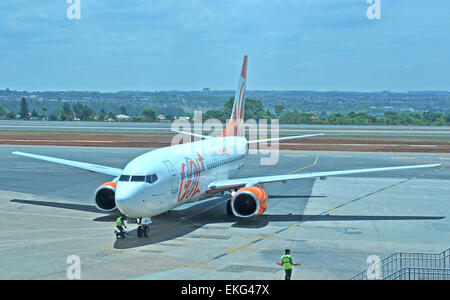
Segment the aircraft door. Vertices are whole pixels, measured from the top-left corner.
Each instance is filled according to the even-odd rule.
[[[177,193],[178,189],[178,178],[175,169],[174,165],[169,161],[168,160],[163,162],[167,168],[171,177],[172,185],[171,193]]]

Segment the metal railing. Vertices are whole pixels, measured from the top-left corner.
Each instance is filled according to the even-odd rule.
[[[382,280],[450,280],[450,268],[444,269],[414,268],[403,268],[386,277]]]
[[[400,252],[394,253],[381,260],[380,263],[361,272],[350,278],[350,280],[369,280],[368,274],[379,274],[378,279],[405,279],[407,274],[412,280],[420,277],[421,276],[432,278],[435,274],[437,278],[440,273],[442,275],[440,279],[448,279],[448,275],[450,272],[450,248],[440,253],[402,253]],[[432,270],[437,270],[434,274]]]

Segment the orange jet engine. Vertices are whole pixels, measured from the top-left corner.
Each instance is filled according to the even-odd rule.
[[[117,184],[117,182],[107,182],[96,189],[95,194],[95,205],[99,210],[107,212],[111,212],[115,210],[116,210],[115,195],[116,188]]]
[[[232,211],[234,215],[240,217],[247,218],[260,215],[264,213],[267,207],[268,196],[265,190],[260,187],[254,186],[250,187],[246,187],[238,190],[233,196],[231,200],[231,205]]]

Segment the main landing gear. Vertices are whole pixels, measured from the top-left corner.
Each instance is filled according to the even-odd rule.
[[[138,220],[138,225],[139,225],[137,229],[137,236],[140,238],[145,237],[149,237],[150,227],[150,225],[152,222],[150,217],[144,217],[139,219]]]

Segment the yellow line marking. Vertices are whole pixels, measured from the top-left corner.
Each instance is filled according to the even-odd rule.
[[[221,248],[229,250],[233,250],[237,248],[230,247],[226,247],[224,246]],[[251,248],[246,248],[248,249],[243,249],[241,250],[253,251],[257,251],[257,249]]]
[[[302,167],[298,169],[288,173],[288,174],[292,174],[298,172],[307,168],[308,168],[312,167],[316,165],[319,158],[319,154],[314,161],[313,164],[303,167]]]
[[[408,157],[401,156],[397,157],[391,157],[391,159],[417,159],[414,157]]]
[[[251,243],[245,244],[245,245],[238,248],[235,248],[227,252],[226,253],[226,254],[230,254],[235,252],[239,250],[241,250],[248,247],[253,244],[253,242],[249,242]],[[205,264],[204,262],[203,264]]]
[[[300,224],[301,223],[296,223],[292,225],[287,228],[290,229],[296,226],[299,226]]]
[[[246,238],[254,240],[257,239],[272,240],[281,240],[278,238],[273,238],[265,236],[263,237],[248,237]],[[234,249],[233,247],[232,249]]]
[[[311,165],[307,166],[306,166],[293,171],[288,173],[288,174],[292,174],[300,171],[307,168],[311,167]]]
[[[210,259],[206,261],[195,266],[196,267],[200,267],[213,261],[215,259]]]
[[[318,155],[315,160],[313,164],[315,166],[316,165],[319,158],[319,155]]]
[[[450,158],[444,157],[440,157],[437,159],[442,160],[450,160]]]

